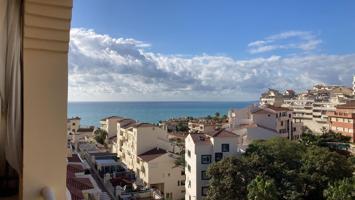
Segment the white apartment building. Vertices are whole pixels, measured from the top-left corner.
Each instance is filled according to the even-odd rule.
[[[172,147],[169,143],[167,131],[152,124],[144,123],[137,123],[127,120],[125,121],[121,121],[117,123],[117,141],[118,145],[117,149],[117,153],[121,160],[128,168],[133,170],[136,174],[138,181],[141,185],[155,189],[161,193],[166,199],[171,199],[175,200],[184,198],[185,191],[184,184],[185,176],[183,168],[174,164],[176,159],[175,154],[171,153]]]
[[[295,121],[293,111],[287,108],[279,107],[268,105],[263,105],[261,106],[251,106],[247,108],[236,110],[238,109],[233,109],[229,111],[229,126],[231,131],[241,136],[246,139],[247,138],[248,142],[243,142],[244,146],[248,144],[254,139],[263,139],[270,138],[274,136],[278,136],[285,137],[291,139],[295,139],[299,138],[302,133],[302,122]]]
[[[233,133],[225,129],[222,129],[209,134],[190,134],[186,137],[185,142],[185,158],[186,164],[185,168],[186,178],[185,186],[186,190],[185,199],[188,200],[199,200],[203,199],[207,196],[208,186],[208,176],[206,175],[207,169],[209,165],[220,160],[224,157],[235,155],[240,155],[241,152],[239,147],[240,141],[240,137]]]
[[[352,87],[353,91],[353,95],[355,95],[355,76],[354,74],[353,79]]]
[[[123,117],[115,116],[109,116],[111,117],[107,117],[100,120],[100,129],[101,129],[105,130],[108,134],[108,137],[111,137],[116,135],[117,133],[117,122],[120,120],[124,119]]]
[[[299,138],[302,133],[302,122],[296,122],[293,118],[293,111],[287,108],[271,106],[269,105],[259,107],[257,110],[252,112],[252,121],[260,127],[271,130],[279,134],[280,136],[291,139],[295,139]]]

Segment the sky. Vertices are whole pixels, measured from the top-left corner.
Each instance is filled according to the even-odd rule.
[[[192,0],[102,0],[74,0],[69,57],[69,92],[68,101],[245,101],[258,99],[260,93],[270,88],[283,90],[292,89],[300,92],[317,84],[337,84],[350,86],[355,70],[355,1],[326,1],[322,0],[306,1],[276,1]]]

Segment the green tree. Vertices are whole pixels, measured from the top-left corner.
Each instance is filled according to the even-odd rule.
[[[216,118],[219,118],[220,117],[220,113],[218,112],[216,112],[215,115]]]
[[[241,200],[245,200],[247,196],[247,186],[250,180],[251,180],[247,163],[242,159],[234,157],[228,157],[213,164],[208,168],[207,175],[210,177],[208,195],[207,199],[212,200],[231,199]]]
[[[101,129],[97,129],[97,131],[96,129],[94,133],[95,137],[94,138],[96,141],[97,142],[101,144],[105,144],[105,141],[108,134],[105,130]]]
[[[247,188],[248,190],[248,200],[278,200],[277,192],[276,187],[273,180],[271,179],[266,179],[263,177],[258,175],[256,178],[251,181]]]
[[[305,199],[321,199],[323,191],[328,185],[328,184],[341,179],[345,177],[352,177],[352,166],[350,162],[346,157],[334,152],[331,152],[325,148],[314,146],[310,146],[312,147],[307,148],[301,159],[302,165],[300,169],[300,176],[303,180],[302,181],[303,194]]]
[[[247,187],[253,179],[260,182],[259,179],[255,179],[258,175],[262,177],[267,177],[273,180],[276,190],[277,199],[284,200],[297,200],[301,199],[308,200],[315,199],[320,200],[324,199],[323,192],[329,184],[347,177],[351,177],[353,171],[351,162],[346,156],[330,151],[326,148],[315,145],[306,145],[293,141],[282,138],[276,138],[266,141],[256,141],[249,145],[245,153],[238,158],[226,158],[219,162],[212,164],[208,171],[210,178],[210,186],[208,194],[208,199],[246,199],[247,195]]]
[[[324,195],[326,198],[326,200],[352,200],[353,198],[353,194],[352,194],[355,190],[355,183],[354,179],[346,178],[345,179],[337,181],[333,184],[329,185],[327,189],[324,191]]]

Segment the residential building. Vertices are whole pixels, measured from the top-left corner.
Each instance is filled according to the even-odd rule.
[[[208,132],[212,132],[218,127],[216,123],[210,122],[199,120],[197,121],[192,121],[188,122],[189,133],[197,133]]]
[[[302,132],[302,122],[296,122],[293,118],[293,111],[287,108],[273,106],[269,105],[264,105],[266,106],[261,106],[250,114],[252,114],[252,121],[260,127],[274,131],[283,137],[291,139],[295,139],[299,138]]]
[[[241,153],[239,146],[240,142],[240,137],[232,132],[225,129],[222,129],[208,134],[190,134],[186,137],[185,142],[185,157],[186,165],[185,170],[186,178],[185,187],[186,191],[185,198],[187,200],[199,200],[203,199],[207,196],[208,186],[208,182],[209,178],[206,173],[209,165],[222,159],[227,156],[238,155]]]
[[[282,105],[285,98],[278,90],[272,89],[270,89],[266,92],[261,94],[260,101],[260,105],[264,105],[266,104],[276,106],[280,106]]]
[[[74,117],[72,118],[68,118],[67,121],[67,129],[68,135],[72,135],[76,133],[80,126],[80,122],[81,118],[79,117]]]
[[[350,100],[352,101],[349,101],[345,104],[341,105],[337,105],[335,111],[331,111],[327,113],[329,119],[330,129],[335,132],[343,134],[343,135],[351,137],[351,142],[354,143],[355,141],[355,100]]]
[[[108,134],[108,137],[111,137],[116,135],[117,133],[117,122],[120,120],[124,119],[123,117],[115,116],[109,116],[111,117],[107,117],[100,120],[100,129],[101,129],[105,130]]]
[[[91,137],[92,139],[94,134],[95,128],[94,126],[89,126],[91,127],[79,127],[79,128],[76,133],[72,135],[72,140],[71,142],[74,146],[76,150],[77,147],[79,142],[84,142],[90,140]]]
[[[67,158],[68,163],[67,166],[67,177],[66,184],[71,197],[71,199],[87,199],[98,200],[109,199],[109,197],[104,194],[93,177],[89,172],[89,171],[85,166],[82,161],[77,154],[73,154],[73,155]]]
[[[353,79],[352,87],[353,91],[353,95],[355,96],[355,76],[354,74]]]
[[[130,169],[132,169],[136,174],[139,183],[143,186],[153,188],[158,191],[163,196],[167,199],[180,199],[184,197],[184,186],[180,183],[185,181],[184,168],[175,165],[176,156],[172,151],[172,146],[169,142],[167,131],[155,125],[146,123],[124,122],[122,121],[117,123],[118,129],[117,138],[118,144],[117,153],[122,162]]]

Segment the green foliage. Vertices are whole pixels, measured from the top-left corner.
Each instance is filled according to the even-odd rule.
[[[321,148],[316,146],[312,146],[307,148],[301,159],[302,165],[300,169],[300,176],[302,180],[303,195],[309,199],[316,199],[322,196],[323,191],[327,186],[328,184],[341,179],[345,177],[352,177],[352,165],[346,157],[334,152],[331,152],[325,148]]]
[[[326,198],[326,200],[352,200],[353,198],[353,194],[352,194],[355,190],[355,183],[354,179],[346,178],[345,179],[334,182],[334,184],[329,185],[327,189],[324,191],[324,195]]]
[[[273,180],[271,179],[266,179],[263,177],[258,175],[256,178],[251,181],[247,188],[248,190],[248,200],[278,200],[276,187]]]
[[[94,137],[96,141],[97,142],[103,145],[105,144],[105,140],[108,134],[105,130],[101,129],[96,129],[94,133],[95,137]]]
[[[307,131],[301,135],[300,143],[306,145],[306,146],[315,145],[323,147],[326,147],[331,150],[339,153],[348,156],[349,154],[348,150],[350,146],[349,142],[350,142],[351,137],[345,136],[339,133],[335,133],[332,131],[323,130],[323,134],[321,135],[317,135],[309,131]]]
[[[262,195],[262,186],[267,183],[271,184],[269,179],[256,178],[259,176],[272,179],[273,184],[277,191],[271,195],[276,195],[277,199],[283,200],[308,199],[324,199],[323,192],[329,184],[347,177],[351,177],[352,173],[352,166],[350,162],[345,156],[332,152],[325,148],[314,145],[306,145],[281,138],[275,138],[267,141],[256,141],[249,146],[245,154],[238,158],[226,158],[219,162],[212,164],[208,171],[211,178],[210,182],[209,199],[246,199],[247,195],[247,187],[249,184],[250,195]],[[229,198],[222,198],[227,194]]]
[[[185,167],[186,163],[185,158],[185,151],[181,151],[179,157],[176,159],[175,159],[174,163],[175,161],[175,166],[180,166]]]
[[[239,159],[235,157],[228,157],[213,164],[208,168],[207,175],[211,177],[209,184],[208,197],[206,198],[210,200],[233,199],[238,199],[242,200],[246,199],[247,193],[247,188],[248,184],[251,179],[247,163],[243,159]]]
[[[181,132],[188,132],[189,129],[187,123],[179,122],[176,126],[176,131]]]

